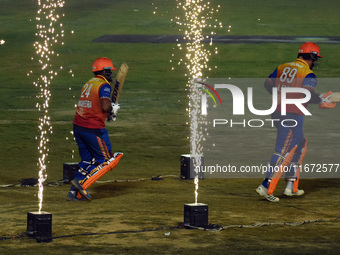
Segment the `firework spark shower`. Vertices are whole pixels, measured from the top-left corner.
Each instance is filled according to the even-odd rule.
[[[37,70],[37,77],[33,84],[38,90],[36,107],[40,114],[38,128],[39,136],[35,137],[38,141],[38,150],[39,156],[37,164],[39,171],[39,176],[38,183],[39,189],[38,193],[39,205],[39,212],[41,212],[43,199],[43,184],[47,177],[46,168],[48,154],[49,150],[48,145],[49,140],[48,135],[53,133],[49,114],[49,103],[51,96],[50,86],[53,79],[58,73],[54,68],[52,64],[53,57],[59,55],[55,53],[54,48],[64,44],[62,40],[64,36],[63,24],[59,20],[65,14],[60,14],[60,10],[64,5],[66,1],[58,0],[37,0],[37,11],[35,19],[36,23],[36,31],[35,35],[37,39],[33,45],[35,50],[35,56],[30,59],[41,68]],[[33,74],[32,70],[26,76]]]
[[[194,166],[195,172],[201,165],[201,158],[203,154],[203,148],[201,144],[202,139],[204,139],[204,134],[202,129],[205,119],[200,113],[200,102],[202,91],[197,88],[200,86],[197,82],[202,80],[204,70],[211,70],[208,65],[209,57],[211,56],[211,52],[206,48],[202,41],[216,33],[212,30],[217,27],[216,25],[212,25],[212,21],[216,22],[212,17],[212,15],[219,10],[211,7],[209,1],[199,0],[191,0],[181,1],[177,0],[177,8],[184,10],[184,17],[176,17],[176,22],[180,27],[180,31],[184,32],[185,48],[180,43],[178,46],[180,50],[185,49],[185,59],[184,63],[188,71],[186,75],[188,78],[187,86],[189,90],[189,106],[188,111],[190,119],[190,153],[194,160]],[[198,174],[196,171],[195,182],[195,204],[198,200]],[[209,35],[204,35],[205,30],[210,30]],[[215,52],[217,55],[217,48],[215,48]],[[218,26],[222,27],[220,22]],[[212,38],[211,40],[210,47],[212,44]]]

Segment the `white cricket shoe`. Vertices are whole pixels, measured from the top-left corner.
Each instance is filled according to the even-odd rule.
[[[266,188],[261,184],[256,190],[257,193],[261,196],[265,197],[268,201],[273,202],[279,202],[279,198],[272,195],[268,195],[267,192],[268,189]]]
[[[286,188],[285,189],[283,193],[284,195],[289,196],[300,196],[304,194],[304,190],[300,190],[299,188],[295,194],[292,189]]]

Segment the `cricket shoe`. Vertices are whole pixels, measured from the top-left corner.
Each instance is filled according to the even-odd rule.
[[[111,159],[115,160],[117,156],[121,155],[122,154],[124,153],[120,152],[115,152],[113,155],[113,157]]]
[[[266,188],[261,184],[256,190],[257,193],[261,196],[265,197],[268,201],[273,202],[279,202],[279,198],[272,195],[268,195],[267,192],[268,189]]]
[[[300,196],[304,194],[304,190],[300,190],[299,188],[295,194],[292,189],[286,188],[285,189],[283,193],[284,195],[289,196]]]
[[[87,200],[91,200],[91,197],[88,191],[84,189],[83,189],[81,185],[77,179],[73,179],[71,182],[72,186],[80,193],[82,197],[86,198]]]
[[[70,192],[72,191],[68,192],[66,199],[69,201],[86,201],[87,199],[83,197],[79,198],[81,199],[77,198],[77,192]]]

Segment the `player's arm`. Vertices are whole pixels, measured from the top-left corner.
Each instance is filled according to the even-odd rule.
[[[105,98],[101,98],[101,107],[103,112],[107,112],[107,113],[112,111],[112,108],[110,99]]]
[[[334,108],[336,104],[330,101],[329,98],[332,94],[332,92],[331,91],[327,93],[321,94],[321,95],[317,93],[313,90],[306,88],[310,91],[311,95],[311,99],[307,102],[310,104],[319,104],[319,107],[322,108],[328,109],[329,108]]]
[[[108,119],[109,121],[113,120],[114,121],[115,120],[119,109],[120,109],[120,105],[119,104],[115,104],[111,101],[110,97],[111,93],[111,86],[108,84],[103,84],[100,89],[99,92],[101,105],[102,111],[108,113]]]
[[[264,84],[265,89],[269,92],[268,93],[272,94],[272,90],[275,86],[275,81],[277,74],[277,68],[276,68],[273,73],[271,73],[265,81]]]
[[[315,88],[317,84],[317,80],[315,74],[313,73],[309,73],[305,78],[303,82],[303,88],[304,88],[309,90],[311,94],[311,98],[308,103],[313,104],[319,104],[319,107],[322,108],[326,109],[333,108],[336,106],[336,103],[331,102],[329,99],[331,97],[332,93],[331,91],[327,93],[321,94],[321,95],[315,92]]]
[[[99,91],[99,95],[101,104],[102,111],[108,113],[112,111],[111,101],[110,97],[111,91],[111,86],[108,84],[104,84],[100,87]]]
[[[321,99],[319,94],[317,94],[314,90],[310,90],[309,88],[309,90],[311,94],[311,99],[307,102],[310,104],[317,104],[321,103]]]
[[[308,90],[310,90],[309,91],[311,95],[311,99],[307,102],[310,104],[319,104],[321,101],[320,95],[319,94],[315,92],[315,88],[317,84],[317,79],[314,73],[310,73],[304,78],[302,87]]]
[[[270,78],[267,78],[265,81],[264,85],[265,89],[269,92],[268,93],[272,94],[272,90],[275,86],[275,82]]]

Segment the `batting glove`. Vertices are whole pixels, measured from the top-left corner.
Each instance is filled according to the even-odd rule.
[[[331,96],[333,92],[331,91],[329,91],[329,92],[321,94],[319,97],[321,98],[321,102],[319,104],[319,108],[324,109],[330,109],[335,107],[336,105],[336,103],[335,102],[331,102],[329,99]]]
[[[117,116],[118,112],[120,108],[120,104],[111,103],[112,108],[111,113],[115,116]]]
[[[118,111],[120,108],[120,104],[117,104],[111,103],[112,108],[111,112],[108,113],[107,121],[115,121],[118,113]]]
[[[116,120],[116,116],[114,115],[112,114],[114,113],[109,113],[108,118],[107,117],[108,122],[115,121]]]

